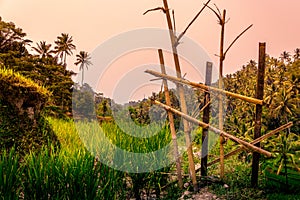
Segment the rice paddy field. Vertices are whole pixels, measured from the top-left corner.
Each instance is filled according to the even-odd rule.
[[[103,123],[100,127],[98,122],[89,121],[77,122],[70,120],[57,119],[48,117],[47,119],[60,142],[60,146],[52,146],[21,156],[13,150],[9,151],[3,151],[0,158],[0,195],[2,199],[179,199],[184,191],[178,187],[175,174],[175,167],[172,163],[162,168],[153,165],[168,161],[170,151],[166,151],[159,157],[149,153],[144,160],[139,160],[138,165],[134,162],[135,157],[129,158],[122,154],[112,147],[98,145],[105,144],[104,138],[109,139],[111,143],[123,148],[128,152],[140,152],[147,153],[160,149],[170,143],[170,130],[164,126],[157,135],[149,138],[139,138],[138,142],[135,137],[127,136],[115,123]],[[201,184],[201,187],[205,188],[214,193],[220,199],[283,199],[298,199],[299,195],[287,195],[279,191],[273,190],[269,194],[265,187],[272,188],[264,173],[260,173],[260,187],[256,189],[250,188],[250,164],[243,162],[236,156],[226,161],[226,178],[221,182]],[[191,190],[191,183],[189,185],[187,156],[184,152],[182,161],[185,186],[184,190]],[[218,174],[218,165],[209,167],[210,178],[215,177],[214,174]],[[143,170],[133,169],[137,166],[146,167],[151,170]],[[217,153],[218,149],[217,144],[212,150],[212,154]],[[234,144],[229,142],[228,151]],[[122,165],[119,163],[113,164],[117,161],[122,161]],[[196,157],[195,163],[200,162]],[[229,188],[224,188],[225,183]],[[103,130],[99,133],[99,127]],[[148,131],[153,131],[150,127]]]
[[[131,196],[131,193],[140,193],[140,189],[148,187],[149,193],[151,188],[156,187],[158,193],[160,187],[159,183],[167,180],[167,176],[154,171],[150,173],[129,173],[119,170],[113,168],[100,162],[101,159],[107,159],[119,160],[121,155],[114,155],[114,149],[108,151],[104,145],[97,149],[103,155],[95,154],[87,149],[93,150],[94,146],[101,143],[106,144],[102,140],[101,133],[92,138],[93,143],[89,145],[84,145],[85,140],[81,138],[88,136],[79,135],[77,128],[85,130],[83,134],[96,133],[99,126],[98,122],[81,122],[79,125],[72,120],[64,120],[51,118],[47,118],[58,138],[60,142],[60,147],[43,148],[39,152],[31,153],[21,158],[13,149],[9,152],[4,151],[0,158],[0,196],[6,199],[126,199]],[[108,137],[110,141],[124,147],[127,151],[145,152],[160,148],[159,145],[163,145],[170,140],[167,128],[163,129],[159,135],[152,138],[141,141],[133,141],[134,137],[128,137],[114,124],[102,124],[103,131],[111,133]],[[124,166],[130,167],[129,164],[124,162]],[[142,144],[140,145],[129,145],[131,144]],[[151,168],[150,163],[146,163]]]

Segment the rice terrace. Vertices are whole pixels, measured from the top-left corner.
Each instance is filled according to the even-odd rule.
[[[296,13],[300,7],[300,3],[289,0],[284,2],[260,1],[215,0],[159,1],[150,0],[79,2],[54,0],[37,3],[32,0],[17,3],[13,0],[9,2],[4,0],[0,5],[0,65],[0,199],[122,199],[126,200],[187,199],[205,200],[222,199],[259,199],[263,200],[300,199],[300,55],[299,24]]]

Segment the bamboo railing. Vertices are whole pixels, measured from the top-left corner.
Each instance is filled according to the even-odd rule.
[[[163,74],[152,70],[146,70],[145,72],[150,74],[154,76],[166,79],[175,83],[180,83],[182,84],[191,86],[195,88],[199,88],[208,92],[214,92],[217,94],[221,93],[222,94],[236,98],[246,101],[250,103],[262,105],[264,104],[263,100],[260,100],[255,98],[249,97],[242,95],[234,93],[217,88],[212,87],[199,83],[191,82],[187,80],[175,77],[168,75]]]
[[[238,143],[251,150],[259,153],[264,155],[268,157],[272,157],[272,154],[269,152],[253,145],[253,144],[246,142],[224,131],[222,131],[210,125],[196,119],[173,108],[162,103],[156,100],[153,101],[153,103],[158,105],[164,108],[165,110],[173,112],[173,113],[182,117],[186,120],[190,122],[198,125],[204,128],[207,128],[217,134],[223,135],[223,136],[228,138]]]

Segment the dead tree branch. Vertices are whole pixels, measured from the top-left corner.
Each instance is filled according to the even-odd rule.
[[[217,13],[214,9],[207,5],[207,6],[217,17],[219,21],[218,22],[221,26],[223,22],[221,21],[223,21],[222,18],[221,14],[217,6],[217,9],[219,13]]]
[[[162,7],[158,7],[156,8],[150,9],[143,13],[143,15],[145,15],[149,12],[160,10],[164,12],[165,14],[166,12],[166,10]]]
[[[202,8],[193,19],[188,25],[184,31],[178,36],[177,43],[178,44],[180,39],[181,39],[190,27],[195,21],[199,16],[205,8],[207,5],[208,7],[208,5],[211,0],[208,0],[204,5]]]
[[[236,37],[226,50],[224,54],[224,58],[225,58],[227,53],[229,50],[240,37],[254,25],[252,24],[249,26],[242,32]]]

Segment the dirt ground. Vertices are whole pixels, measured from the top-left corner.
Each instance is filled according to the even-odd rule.
[[[181,197],[180,196],[179,200],[184,200],[182,199],[187,200],[221,200],[221,198],[218,198],[217,195],[213,194],[210,192],[209,192],[207,187],[203,187],[205,188],[201,188],[199,192],[194,194],[194,193],[189,191],[185,191]]]

